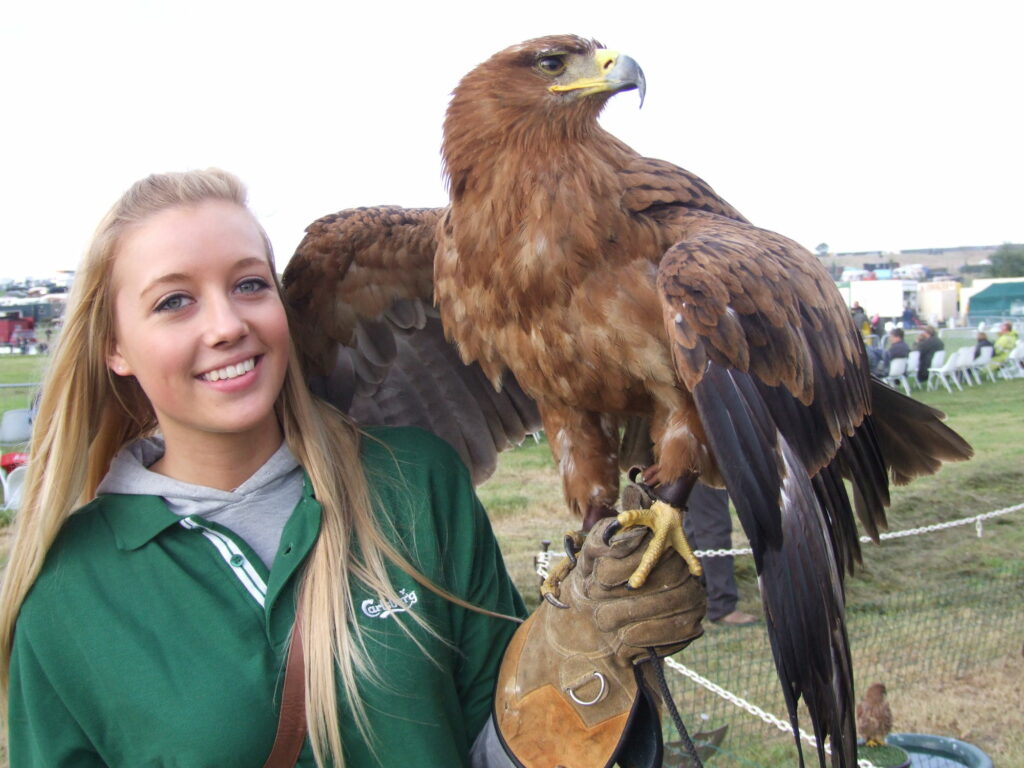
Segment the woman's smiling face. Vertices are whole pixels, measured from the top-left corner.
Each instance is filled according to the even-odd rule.
[[[210,200],[194,205],[174,207],[152,215],[124,234],[116,250],[112,272],[115,314],[115,344],[106,361],[117,375],[134,376],[152,405],[169,450],[173,444],[188,447],[190,440],[236,436],[259,443],[281,437],[274,409],[287,369],[290,342],[286,317],[260,230],[248,210],[228,201]]]

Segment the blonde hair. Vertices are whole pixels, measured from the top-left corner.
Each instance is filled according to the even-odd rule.
[[[5,716],[14,628],[20,607],[39,574],[51,546],[70,513],[92,499],[115,454],[130,440],[152,433],[158,427],[154,411],[134,378],[116,376],[107,368],[106,357],[114,341],[112,266],[122,234],[149,216],[171,207],[195,205],[207,200],[225,200],[246,208],[246,189],[237,178],[222,169],[153,175],[134,184],[102,220],[75,278],[62,330],[44,380],[31,443],[31,454],[8,567],[0,593],[0,701]],[[317,764],[344,765],[338,714],[337,675],[364,738],[372,740],[356,679],[377,679],[353,616],[349,580],[340,575],[351,573],[384,600],[399,601],[384,566],[387,560],[435,591],[451,597],[419,575],[385,538],[374,515],[369,489],[359,456],[360,432],[347,417],[311,394],[305,384],[299,360],[293,346],[275,410],[288,445],[308,474],[323,512],[320,535],[308,559],[298,592],[305,659],[307,721]],[[273,270],[273,253],[265,232],[260,229]],[[359,541],[358,555],[350,543]]]

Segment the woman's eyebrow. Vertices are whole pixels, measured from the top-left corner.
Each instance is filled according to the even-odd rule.
[[[144,286],[140,294],[140,298],[144,298],[149,293],[153,290],[160,287],[165,284],[172,283],[177,283],[188,279],[188,275],[178,272],[166,274],[156,278]]]
[[[146,284],[140,293],[140,297],[144,297],[154,289],[169,283],[177,283],[190,279],[189,274],[178,272],[173,272],[158,277]],[[238,260],[233,266],[234,269],[247,268],[254,265],[261,266],[265,266],[269,269],[269,264],[265,259],[260,257],[250,256]]]

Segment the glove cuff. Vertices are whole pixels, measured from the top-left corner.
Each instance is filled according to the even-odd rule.
[[[660,722],[655,701],[643,683],[641,667],[616,665],[614,655],[590,656],[579,654],[557,659],[548,652],[549,639],[544,637],[544,613],[551,607],[542,605],[517,631],[505,653],[499,674],[494,706],[494,720],[500,741],[516,765],[522,768],[599,768],[613,765],[620,750],[631,757],[629,766],[660,766],[662,750]]]

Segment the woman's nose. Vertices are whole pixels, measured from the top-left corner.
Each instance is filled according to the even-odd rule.
[[[213,346],[232,343],[244,337],[248,332],[248,323],[228,296],[206,301],[206,315],[205,340],[208,345]]]

